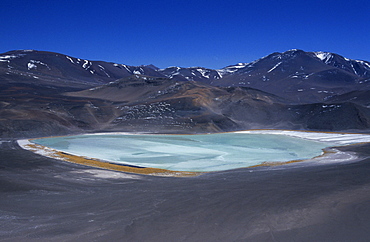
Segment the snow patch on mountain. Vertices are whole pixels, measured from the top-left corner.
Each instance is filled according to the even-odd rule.
[[[272,72],[274,70],[281,64],[283,63],[281,62],[280,62],[277,64],[266,73],[268,73]]]
[[[17,55],[8,55],[0,56],[0,61],[3,62],[11,62],[9,61],[15,58],[18,58],[26,55],[24,54],[19,54]]]
[[[86,71],[92,64],[90,61],[86,60],[84,60],[84,64],[82,66]]]
[[[131,73],[131,70],[126,66],[128,65],[122,65],[127,71]]]
[[[327,52],[314,52],[315,56],[322,61],[327,64],[332,58],[333,56],[331,53]]]
[[[70,61],[70,62],[74,64],[74,62],[72,58],[68,56],[65,57]]]
[[[239,70],[240,69],[247,67],[249,65],[253,64],[253,62],[251,63],[239,63],[235,65],[228,66],[224,68],[217,70],[216,70],[219,74],[221,77],[226,74],[231,74]]]
[[[35,69],[37,68],[37,65],[34,64],[29,62],[27,66],[28,66],[28,70]]]
[[[208,78],[210,77],[210,71],[208,70],[203,69],[199,68],[197,69],[196,69],[203,77]]]
[[[32,64],[34,65],[39,64],[43,66],[44,66],[50,70],[52,69],[47,65],[48,64],[41,62],[43,61],[35,60],[30,60],[30,63],[29,64],[31,63]],[[29,66],[31,65],[29,65],[27,65]]]

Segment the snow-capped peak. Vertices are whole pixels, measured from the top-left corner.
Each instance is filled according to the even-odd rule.
[[[314,52],[314,55],[319,59],[325,63],[329,62],[333,56],[332,54],[328,52],[324,52],[320,51],[321,52]]]
[[[202,68],[197,68],[196,70],[205,78],[210,78],[210,74],[211,74],[209,70]]]

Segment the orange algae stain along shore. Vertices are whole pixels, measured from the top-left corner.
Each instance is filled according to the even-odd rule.
[[[97,159],[74,155],[59,151],[37,144],[29,142],[22,147],[26,149],[35,153],[43,155],[52,158],[83,165],[93,167],[123,172],[139,174],[146,175],[159,176],[182,177],[191,177],[200,175],[206,172],[196,172],[178,171],[174,171],[163,169],[158,168],[138,167],[131,166],[111,163],[103,161]]]

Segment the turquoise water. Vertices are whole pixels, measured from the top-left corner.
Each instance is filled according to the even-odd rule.
[[[257,165],[267,161],[270,162],[281,162],[300,159],[308,159],[322,154],[322,149],[328,146],[328,143],[324,143],[281,135],[224,133],[224,134],[190,135],[123,135],[119,134],[105,135],[85,135],[58,137],[38,139],[32,141],[35,143],[69,153],[77,155],[100,159],[120,164],[167,169],[177,171],[216,171],[232,169]]]

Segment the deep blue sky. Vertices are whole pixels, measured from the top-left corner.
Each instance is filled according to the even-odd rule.
[[[17,49],[31,49],[53,51],[84,59],[108,61],[130,65],[153,64],[162,68],[170,66],[201,66],[211,68],[220,68],[240,62],[249,62],[274,52],[281,52],[291,49],[302,49],[306,51],[327,51],[337,53],[349,58],[366,60],[370,61],[370,0],[253,0],[236,1],[228,0],[186,0],[182,1],[170,0],[91,1],[79,0],[47,0],[26,1],[14,0],[1,0],[0,5],[0,53]]]

